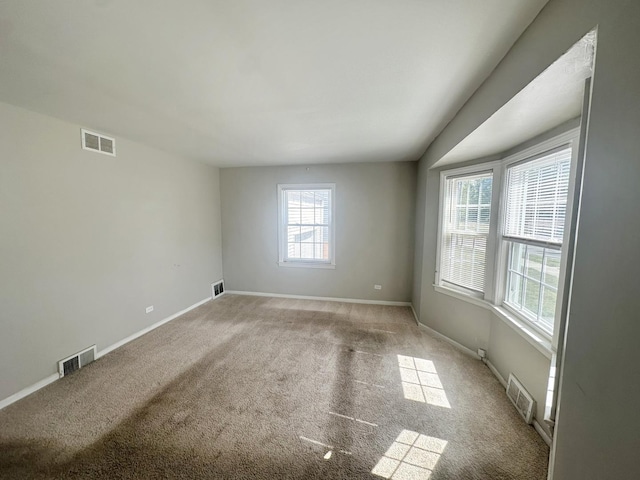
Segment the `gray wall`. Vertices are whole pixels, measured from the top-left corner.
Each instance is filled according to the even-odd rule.
[[[411,297],[414,239],[413,234],[415,199],[416,162],[389,163],[380,163],[287,167],[226,168],[221,170],[223,253],[226,287],[231,290],[387,301],[409,301]],[[336,183],[336,269],[291,268],[278,266],[277,221],[277,183],[320,183]],[[374,291],[373,284],[382,284],[382,290]]]
[[[587,31],[598,25],[598,42],[586,152],[583,190],[564,363],[561,375],[560,399],[551,466],[556,480],[608,478],[635,479],[640,477],[637,454],[640,443],[640,415],[637,404],[640,393],[640,349],[636,346],[640,333],[640,274],[640,216],[637,209],[640,204],[640,134],[640,56],[636,53],[640,40],[640,3],[636,0],[551,0],[492,74],[427,151],[422,161],[430,165],[485,120],[564,52]],[[428,255],[425,241],[425,260]]]
[[[0,358],[0,400],[56,372],[58,360],[94,343],[100,350],[209,296],[211,283],[222,276],[218,169],[175,157],[121,138],[117,139],[118,157],[112,157],[80,149],[80,127],[5,104],[0,104]],[[145,306],[155,305],[153,313],[145,314]]]

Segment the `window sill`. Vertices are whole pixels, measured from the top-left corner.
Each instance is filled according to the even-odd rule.
[[[554,352],[551,341],[538,333],[523,321],[502,307],[494,305],[486,300],[449,288],[434,284],[433,286],[435,291],[475,305],[491,311],[497,317],[510,327],[524,339],[548,359],[551,359]]]
[[[278,262],[278,265],[282,267],[306,268],[330,269],[334,269],[336,268],[335,264],[321,263],[317,263],[295,262]]]

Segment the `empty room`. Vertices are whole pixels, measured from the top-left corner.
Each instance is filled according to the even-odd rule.
[[[636,0],[453,0],[243,1],[3,0],[0,4],[0,479],[500,479],[639,479],[640,399],[640,214],[640,3]]]

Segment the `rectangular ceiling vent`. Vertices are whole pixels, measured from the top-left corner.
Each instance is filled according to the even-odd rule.
[[[518,411],[527,423],[531,424],[533,420],[533,415],[535,403],[534,399],[513,374],[510,374],[506,390],[508,396]]]
[[[212,284],[212,298],[215,298],[221,296],[224,292],[223,280],[221,280],[217,282]]]
[[[115,139],[101,134],[83,129],[81,129],[82,139],[82,148],[88,150],[114,156],[116,156]]]
[[[97,353],[96,344],[91,346],[73,355],[58,362],[58,367],[60,378],[70,374],[94,361]]]

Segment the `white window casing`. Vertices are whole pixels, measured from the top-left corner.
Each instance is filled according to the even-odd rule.
[[[278,265],[289,267],[328,268],[335,268],[335,184],[279,184],[277,189],[278,199],[278,240],[279,250]]]

